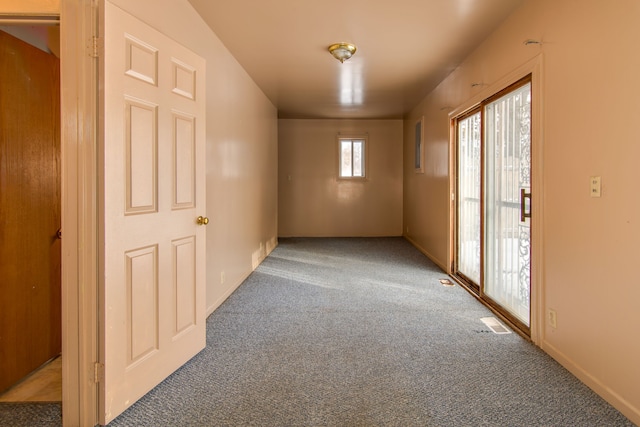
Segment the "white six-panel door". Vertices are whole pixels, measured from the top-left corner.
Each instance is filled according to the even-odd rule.
[[[198,223],[197,217],[205,215],[205,61],[194,53],[112,4],[106,0],[104,22],[103,89],[103,198],[104,228],[102,235],[104,246],[103,265],[101,352],[104,369],[100,401],[101,423],[106,424],[205,347],[205,225]]]

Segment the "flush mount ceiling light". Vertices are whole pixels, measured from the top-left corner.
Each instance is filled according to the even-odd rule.
[[[329,46],[328,49],[331,54],[342,63],[350,58],[356,51],[356,46],[352,44],[348,43],[337,43]]]

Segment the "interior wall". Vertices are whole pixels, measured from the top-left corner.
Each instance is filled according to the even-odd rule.
[[[404,121],[404,146],[403,150],[404,164],[403,235],[426,254],[444,270],[448,270],[447,266],[449,246],[449,169],[448,158],[449,150],[448,117],[449,107],[444,108],[438,103],[430,103],[425,100],[414,109],[409,118]],[[422,135],[423,141],[423,168],[419,172],[415,168],[415,125],[424,116]]]
[[[206,127],[206,159],[207,215],[210,221],[207,227],[207,313],[211,313],[230,295],[277,244],[277,110],[186,0],[166,0],[159,2],[151,0],[113,0],[115,4],[127,11],[145,17],[147,23],[206,59],[207,122]]]
[[[14,15],[26,14],[28,15],[33,14],[37,15],[50,14],[60,14],[60,0],[2,0],[2,9],[0,13]]]
[[[640,326],[640,289],[634,267],[639,262],[637,243],[640,232],[640,200],[634,196],[640,173],[636,163],[640,155],[640,129],[634,123],[640,89],[640,56],[635,53],[640,35],[640,2],[633,0],[606,2],[599,0],[528,0],[414,110],[405,122],[405,128],[411,128],[418,117],[425,115],[427,164],[425,174],[417,175],[410,168],[413,150],[412,133],[405,132],[405,180],[404,209],[405,233],[444,267],[448,264],[450,215],[448,158],[449,122],[447,113],[471,99],[481,90],[538,55],[542,57],[542,136],[536,143],[542,144],[542,164],[537,166],[542,172],[542,186],[534,196],[540,198],[542,210],[536,213],[541,219],[540,259],[533,261],[541,278],[540,294],[543,314],[549,309],[557,311],[557,329],[543,323],[540,346],[636,423],[640,425],[640,364],[640,341],[637,337]],[[590,198],[590,176],[602,176],[602,197]],[[542,44],[523,44],[526,39],[540,40]]]
[[[299,236],[314,237],[399,236],[402,232],[402,120],[376,120],[280,119],[279,124],[278,160],[279,172],[278,213],[279,237]],[[366,180],[352,180],[338,179],[338,134],[346,136],[367,136],[366,161]]]

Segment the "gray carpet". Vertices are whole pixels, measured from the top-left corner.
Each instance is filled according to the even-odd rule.
[[[494,335],[479,319],[492,314],[460,287],[443,287],[437,280],[446,276],[403,238],[303,239],[281,239],[278,247],[230,298],[208,318],[208,348],[119,417],[110,426],[544,426],[632,426],[628,420],[540,350],[516,334]]]
[[[62,425],[61,420],[61,407],[60,403],[14,403],[0,402],[0,426],[5,427],[57,427]]]
[[[437,280],[446,276],[403,238],[281,239],[278,247],[220,308],[207,319],[207,348],[112,422],[109,426],[519,426],[630,426],[634,425],[544,353],[514,333],[505,335],[494,334],[479,320],[492,314],[460,287],[444,287]]]

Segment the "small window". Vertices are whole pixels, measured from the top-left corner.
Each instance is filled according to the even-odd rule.
[[[365,138],[339,138],[339,174],[340,178],[365,178]]]

